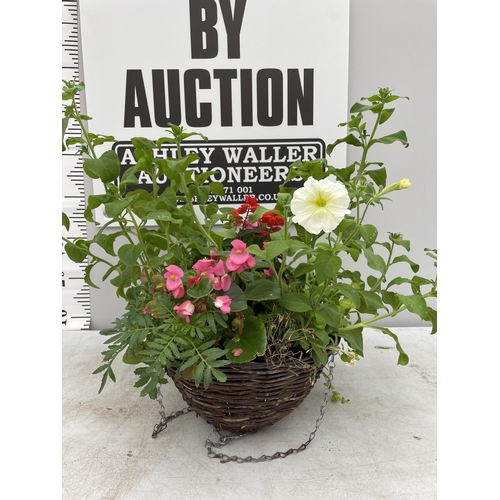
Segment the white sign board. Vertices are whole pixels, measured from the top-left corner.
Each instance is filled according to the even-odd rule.
[[[122,160],[123,172],[134,162],[130,137],[141,136],[154,140],[167,135],[165,131],[169,122],[206,135],[210,141],[193,141],[186,145],[200,157],[194,168],[219,171],[213,180],[225,183],[225,197],[213,196],[213,201],[233,206],[239,205],[249,193],[257,197],[260,203],[274,205],[275,194],[291,163],[296,160],[309,160],[326,156],[325,146],[346,134],[338,125],[347,118],[349,0],[202,0],[80,0],[81,39],[87,112],[93,118],[88,125],[92,132],[114,136],[118,140],[114,147]],[[345,148],[338,147],[330,159],[330,165],[345,167]],[[157,153],[165,157],[176,155],[168,146]],[[148,184],[147,174],[138,179],[144,190]]]

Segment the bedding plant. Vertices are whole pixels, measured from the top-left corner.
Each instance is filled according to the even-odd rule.
[[[163,137],[154,140],[142,137],[132,138],[136,163],[120,176],[120,160],[111,147],[99,156],[95,151],[116,138],[88,132],[85,124],[91,118],[79,112],[75,97],[84,89],[84,83],[63,81],[63,148],[77,145],[84,157],[83,171],[91,178],[102,183],[102,194],[89,194],[84,215],[88,223],[97,225],[97,233],[90,239],[63,238],[68,257],[75,262],[87,262],[85,281],[94,288],[95,274],[115,285],[117,295],[126,301],[125,313],[111,327],[100,332],[106,339],[101,365],[93,373],[102,375],[100,393],[109,379],[116,381],[112,366],[116,359],[135,365],[140,395],[156,398],[158,384],[166,383],[165,367],[176,368],[176,375],[194,379],[195,384],[208,387],[214,379],[224,383],[226,376],[220,368],[231,363],[244,363],[254,360],[277,364],[290,357],[311,356],[317,366],[325,365],[331,352],[350,365],[363,356],[363,334],[366,327],[378,329],[393,339],[399,356],[393,361],[405,366],[409,359],[395,334],[383,322],[407,310],[437,330],[437,312],[427,302],[437,295],[437,278],[418,276],[419,265],[408,258],[411,243],[399,231],[382,236],[374,225],[364,222],[369,210],[381,210],[390,195],[398,198],[411,184],[406,178],[387,186],[387,172],[382,162],[367,159],[373,145],[409,146],[405,132],[380,133],[393,114],[395,102],[404,98],[385,88],[351,106],[349,119],[340,125],[347,135],[327,146],[327,156],[342,142],[359,151],[359,159],[343,169],[328,164],[328,159],[292,162],[288,176],[280,187],[275,207],[262,207],[253,196],[246,196],[241,206],[226,207],[210,201],[210,195],[224,195],[224,185],[211,179],[216,172],[196,173],[191,167],[199,156],[183,151],[190,138],[207,137],[172,123]],[[176,146],[177,158],[158,158],[155,153],[165,144]],[[83,136],[69,138],[64,134],[70,119],[80,124]],[[411,270],[411,277],[387,278],[389,270],[400,266]],[[151,177],[152,191],[136,188],[139,174]],[[93,210],[103,209],[108,221],[99,224]],[[370,275],[364,277],[355,264],[365,260]],[[422,253],[436,260],[436,249],[424,249]],[[291,187],[291,180],[301,178],[300,187]],[[63,225],[69,229],[69,218],[63,213]],[[159,178],[168,180],[160,190]]]

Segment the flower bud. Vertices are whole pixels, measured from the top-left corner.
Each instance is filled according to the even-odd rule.
[[[409,179],[404,178],[399,181],[398,184],[399,189],[405,189],[411,187],[411,183],[410,183]]]
[[[154,285],[157,290],[164,289],[166,285],[166,281],[164,277],[158,274],[156,274],[152,276],[152,280]]]
[[[378,199],[379,199],[383,196],[393,191],[405,189],[411,187],[411,183],[410,183],[409,179],[405,178],[387,187],[379,193],[373,198]]]
[[[220,256],[220,252],[217,248],[213,247],[210,251],[210,259],[215,260],[217,260]]]

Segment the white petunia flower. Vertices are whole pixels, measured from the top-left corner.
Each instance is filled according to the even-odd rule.
[[[327,233],[333,231],[340,223],[346,214],[350,214],[348,208],[350,201],[347,190],[343,184],[335,180],[335,176],[331,175],[323,180],[317,180],[311,177],[306,180],[303,187],[297,189],[294,194],[290,206],[294,216],[292,221],[302,226],[309,232],[313,234],[318,234],[322,231]]]

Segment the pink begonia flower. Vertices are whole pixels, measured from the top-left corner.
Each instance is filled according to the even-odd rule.
[[[275,274],[273,269],[271,268],[267,269],[265,269],[263,270],[264,274],[265,274],[270,277],[274,275]]]
[[[232,260],[235,264],[241,265],[248,259],[249,254],[246,248],[246,243],[238,239],[236,239],[231,242],[233,248],[230,255]]]
[[[228,292],[231,287],[232,281],[231,277],[227,274],[226,274],[221,277],[217,276],[215,276],[212,282],[212,283],[214,290]]]
[[[191,322],[189,317],[194,313],[195,307],[193,303],[189,300],[188,300],[173,308],[177,313],[179,316],[185,319],[187,323]]]
[[[223,276],[225,273],[224,262],[221,258],[213,268],[214,273],[218,276]]]
[[[232,281],[230,276],[225,270],[224,265],[224,261],[220,259],[216,266],[214,266],[213,270],[215,274],[214,278],[212,279],[212,283],[215,290],[221,290],[226,292],[230,289]]]
[[[227,296],[218,296],[214,301],[214,306],[220,309],[224,314],[228,314],[230,311],[231,298]]]
[[[214,271],[213,269],[214,259],[199,259],[193,266],[193,270],[194,268],[197,272],[198,276],[201,278],[208,277],[211,281],[214,276]]]
[[[177,265],[171,265],[165,268],[167,272],[163,275],[166,279],[166,287],[168,291],[172,291],[182,285],[181,279],[184,273]]]
[[[237,348],[235,349],[234,349],[230,352],[234,355],[232,356],[239,357],[243,352],[244,351],[240,348]]]
[[[201,278],[200,276],[198,276],[190,278],[187,280],[187,284],[191,285],[191,286],[195,285],[200,282]]]
[[[182,285],[177,288],[171,291],[174,298],[179,299],[183,297],[185,293],[184,287]]]
[[[231,242],[233,248],[226,261],[226,266],[228,270],[233,271],[239,273],[247,269],[254,267],[256,264],[255,258],[251,255],[249,253],[246,248],[246,244],[242,241],[238,239],[236,239]]]
[[[199,275],[203,272],[206,272],[213,267],[213,265],[215,261],[212,259],[208,259],[204,258],[199,260],[193,265],[193,269],[195,269]]]

